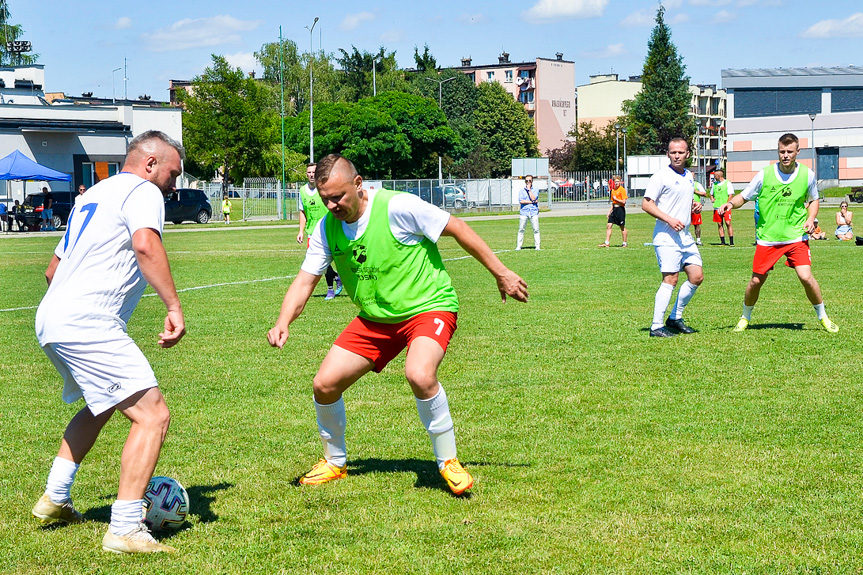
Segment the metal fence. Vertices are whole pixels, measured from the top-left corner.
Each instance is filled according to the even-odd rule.
[[[553,201],[579,201],[608,200],[610,196],[610,181],[615,172],[611,171],[591,171],[589,172],[566,172],[554,173],[550,174],[549,188],[551,192]],[[624,182],[624,186],[628,188]]]
[[[417,179],[413,180],[368,180],[364,184],[411,193],[450,212],[507,210],[512,208],[512,182],[506,179],[447,180],[440,184],[437,179]],[[227,192],[232,204],[232,219],[237,220],[251,220],[296,219],[299,205],[299,190],[303,183],[289,183],[284,191],[276,178],[257,178],[244,181],[244,187],[229,186]],[[206,183],[202,187],[212,206],[214,218],[222,218],[223,189],[220,183]]]

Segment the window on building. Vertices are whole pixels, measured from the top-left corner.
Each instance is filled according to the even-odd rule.
[[[508,83],[512,83],[513,81],[513,72],[512,70],[509,70],[505,71],[505,82]]]
[[[832,112],[842,112],[863,111],[863,89],[855,88],[844,89],[834,88],[832,91]]]
[[[519,77],[525,78],[529,78],[530,77],[530,73],[529,70],[520,70],[519,73]]]
[[[84,162],[82,165],[82,183],[88,188],[102,180],[115,175],[120,172],[120,167],[119,163],[111,162]]]
[[[476,76],[475,72],[472,72],[468,74],[468,76],[472,82],[476,83]]]
[[[531,90],[527,91],[522,91],[519,95],[518,99],[522,104],[532,103],[534,100],[534,92]]]
[[[495,76],[494,71],[488,71],[487,74],[487,80],[489,81],[493,81]]]
[[[776,116],[808,114],[813,112],[821,114],[821,90],[801,90],[788,89],[784,90],[734,90],[734,116],[738,118]]]

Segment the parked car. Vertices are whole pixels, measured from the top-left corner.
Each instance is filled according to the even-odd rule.
[[[78,192],[61,191],[51,192],[53,200],[52,206],[53,214],[52,222],[55,229],[59,229],[61,225],[66,225],[70,213],[74,205],[74,200]],[[41,193],[35,193],[33,194],[28,194],[23,203],[25,211],[24,217],[26,225],[28,229],[38,231],[41,226],[41,213],[43,209],[45,194]]]
[[[462,187],[452,183],[445,183],[442,187],[436,186],[434,195],[438,198],[443,197],[443,203],[444,207],[451,207],[457,209],[462,209],[469,206],[467,199],[466,192]]]
[[[212,207],[205,193],[200,190],[181,188],[172,193],[165,201],[165,220],[178,224],[190,220],[200,224],[204,224],[208,222],[212,216]]]

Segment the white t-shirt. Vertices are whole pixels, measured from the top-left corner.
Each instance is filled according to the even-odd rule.
[[[661,211],[683,222],[684,226],[683,231],[677,232],[663,220],[657,219],[654,229],[653,238],[653,245],[673,245],[684,247],[694,243],[693,239],[689,232],[689,226],[691,222],[691,213],[694,191],[694,184],[692,174],[688,169],[681,174],[673,170],[669,164],[650,177],[644,197],[652,200]]]
[[[123,172],[97,184],[76,200],[75,207],[69,217],[66,233],[53,253],[61,259],[51,283],[36,313],[36,333],[41,346],[51,343],[75,343],[109,341],[126,333],[126,325],[147,285],[140,271],[132,245],[132,235],[139,229],[150,228],[162,234],[164,219],[164,198],[157,186],[135,175]]]
[[[759,170],[756,175],[743,191],[741,195],[746,201],[750,201],[757,197],[763,184],[764,170]],[[807,202],[819,199],[817,186],[813,170],[808,169],[808,179]],[[799,164],[796,165],[792,174],[786,174],[779,170],[779,164],[777,163],[772,166],[776,177],[782,182],[786,184],[791,182],[797,177],[799,170]]]
[[[409,193],[398,193],[390,200],[388,217],[390,229],[397,240],[405,245],[414,245],[420,243],[424,237],[436,243],[449,221],[449,213]],[[301,267],[302,270],[313,275],[322,275],[333,260],[332,253],[322,229],[325,219],[333,216],[327,214],[316,226],[311,236],[305,259]],[[365,190],[368,200],[365,211],[356,222],[351,223],[341,222],[342,228],[349,239],[353,239],[362,235],[367,227],[374,204],[376,189]]]

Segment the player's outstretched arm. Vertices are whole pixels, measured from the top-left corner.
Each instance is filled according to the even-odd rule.
[[[441,235],[453,237],[464,250],[484,265],[495,278],[503,301],[509,296],[521,302],[526,302],[529,296],[526,283],[522,278],[507,268],[491,250],[487,244],[462,220],[451,216]]]
[[[270,345],[281,349],[289,336],[289,326],[302,312],[307,302],[321,277],[320,275],[312,275],[307,272],[300,270],[288,290],[283,301],[279,316],[273,328],[268,331],[267,337]]]
[[[167,255],[158,232],[150,228],[143,228],[136,231],[132,237],[132,244],[140,270],[145,279],[153,288],[162,300],[168,310],[164,324],[164,331],[159,334],[159,345],[165,349],[174,346],[186,333],[183,313],[180,302],[171,273]]]

